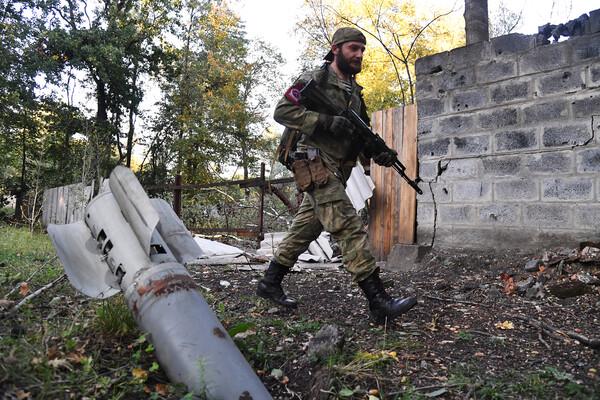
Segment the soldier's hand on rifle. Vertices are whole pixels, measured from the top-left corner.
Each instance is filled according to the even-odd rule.
[[[385,167],[389,167],[393,165],[397,157],[397,152],[393,150],[389,149],[389,151],[385,151],[380,153],[374,157],[373,156],[373,160],[376,164],[381,165]]]
[[[318,122],[321,127],[325,130],[330,132],[334,135],[347,135],[352,133],[354,129],[354,126],[351,121],[344,117],[340,116],[334,116],[326,114],[319,114]]]

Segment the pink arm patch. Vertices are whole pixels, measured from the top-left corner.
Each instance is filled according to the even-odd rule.
[[[302,88],[303,90],[304,84],[300,83],[297,84],[289,88],[288,89],[285,93],[285,97],[291,102],[295,105],[298,106],[300,105],[301,93]]]

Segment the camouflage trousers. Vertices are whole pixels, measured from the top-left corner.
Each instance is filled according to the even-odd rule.
[[[318,237],[323,230],[329,232],[337,242],[340,247],[345,268],[351,273],[354,282],[360,282],[369,276],[376,268],[375,261],[370,248],[368,237],[361,220],[345,192],[341,200],[327,201],[316,205],[314,197],[307,193],[293,221],[291,228],[276,250],[274,256],[275,261],[285,266],[293,266],[297,260],[298,256],[307,250],[310,243]]]

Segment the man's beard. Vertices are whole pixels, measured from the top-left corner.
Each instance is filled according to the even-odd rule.
[[[340,52],[338,57],[336,57],[336,63],[338,68],[343,72],[350,75],[354,75],[360,72],[361,70],[361,64],[362,63],[358,62],[358,66],[354,66],[348,62],[348,61],[344,55]]]

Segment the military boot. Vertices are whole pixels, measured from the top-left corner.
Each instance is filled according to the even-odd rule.
[[[363,290],[368,301],[371,316],[377,324],[383,324],[387,321],[389,322],[396,317],[410,310],[417,302],[416,297],[398,298],[392,298],[385,290],[382,282],[379,276],[379,269],[377,269],[368,277],[358,283],[359,287]]]
[[[276,303],[286,307],[293,308],[297,307],[297,303],[293,298],[288,298],[281,287],[281,283],[285,275],[289,272],[290,268],[282,265],[273,260],[272,260],[269,265],[268,269],[266,270],[263,278],[259,281],[256,292],[258,296],[274,301]]]

